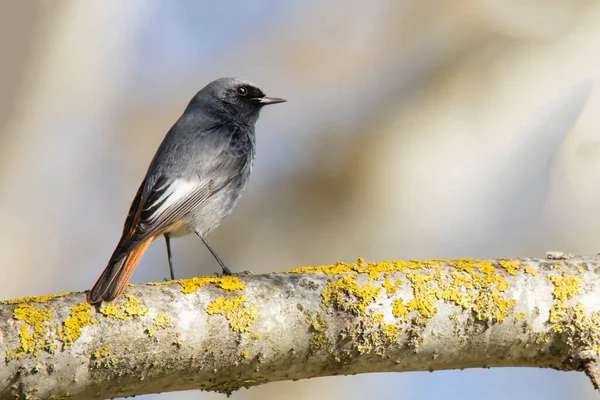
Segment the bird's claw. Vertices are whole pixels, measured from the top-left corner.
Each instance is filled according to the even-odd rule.
[[[247,271],[226,273],[224,272],[216,272],[212,275],[214,276],[222,278],[222,277],[229,276],[239,276],[254,275],[254,273],[252,271],[246,270]]]

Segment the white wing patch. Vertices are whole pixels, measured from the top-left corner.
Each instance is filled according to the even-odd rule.
[[[166,210],[169,209],[178,203],[183,203],[188,196],[198,188],[198,182],[185,179],[178,179],[171,183],[165,192],[157,199],[157,203],[161,205],[147,218],[148,223],[151,223]]]

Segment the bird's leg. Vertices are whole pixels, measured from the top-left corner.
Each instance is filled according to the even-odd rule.
[[[172,255],[170,241],[170,235],[167,233],[165,233],[164,236],[166,244],[167,254],[170,272],[170,276],[171,280],[175,280],[174,273],[174,268],[172,260]]]
[[[224,275],[238,275],[231,272],[231,271],[224,263],[203,236],[202,234],[196,231],[197,236],[198,236],[211,253],[217,262],[218,262],[222,269]],[[240,274],[251,274],[251,272],[249,271],[245,271]]]
[[[221,259],[213,249],[204,238],[200,232],[196,232],[196,233],[202,242],[210,252],[217,261],[223,270],[223,275],[252,275],[252,271],[245,271],[237,273],[233,273]],[[219,275],[221,274],[217,274],[215,275]]]

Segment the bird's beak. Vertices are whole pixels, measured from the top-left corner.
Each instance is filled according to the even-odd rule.
[[[288,101],[287,100],[280,98],[269,97],[265,96],[265,97],[255,99],[260,103],[258,104],[265,105],[275,104],[280,103]]]

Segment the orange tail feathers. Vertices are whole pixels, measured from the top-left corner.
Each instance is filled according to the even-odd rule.
[[[116,261],[111,260],[93,287],[88,294],[87,299],[88,303],[92,304],[96,304],[102,301],[111,301],[118,297],[124,289],[130,277],[145,251],[154,238],[150,238],[124,257],[122,257]]]

